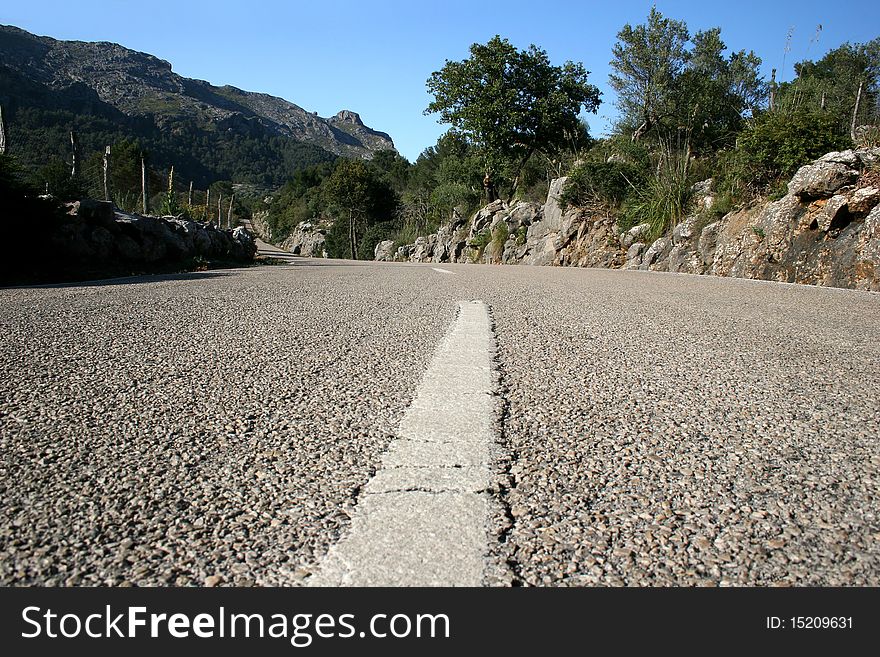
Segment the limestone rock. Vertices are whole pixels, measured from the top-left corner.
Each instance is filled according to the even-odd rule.
[[[377,244],[374,250],[374,260],[379,261],[389,261],[393,260],[394,254],[393,250],[394,242],[391,240],[384,240]]]
[[[843,187],[854,183],[858,177],[858,170],[838,161],[825,161],[819,160],[812,164],[801,167],[789,183],[788,188],[789,194],[795,195],[802,199],[823,198],[828,198]]]
[[[326,228],[308,221],[299,223],[285,240],[279,246],[293,254],[305,257],[327,257],[326,246]]]

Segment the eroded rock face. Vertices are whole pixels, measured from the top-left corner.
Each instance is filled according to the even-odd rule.
[[[620,268],[743,277],[880,291],[880,175],[871,168],[880,165],[880,149],[834,152],[800,169],[789,184],[789,193],[780,200],[733,211],[718,221],[707,223],[699,208],[667,234],[648,244],[650,225],[639,225],[621,233],[612,217],[575,208],[562,209],[558,201],[566,179],[553,181],[545,205],[521,202],[509,208],[499,200],[479,210],[467,224],[460,217],[434,234],[398,249],[393,259],[423,262],[471,262]],[[696,185],[700,207],[711,197],[712,180]]]
[[[312,222],[300,222],[287,238],[277,246],[295,255],[306,257],[328,257],[326,250],[326,229]]]

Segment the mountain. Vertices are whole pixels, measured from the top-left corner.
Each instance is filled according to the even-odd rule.
[[[61,41],[32,34],[12,26],[0,26],[0,99],[15,154],[27,164],[37,165],[52,157],[69,158],[68,131],[75,128],[84,151],[102,149],[104,143],[123,138],[136,139],[150,152],[154,166],[171,166],[202,183],[218,178],[258,184],[281,184],[295,169],[339,156],[369,159],[375,151],[395,148],[389,135],[365,126],[356,112],[344,110],[326,119],[281,98],[187,78],[174,73],[170,62],[108,42]]]

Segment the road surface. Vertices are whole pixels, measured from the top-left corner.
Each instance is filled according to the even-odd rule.
[[[0,291],[0,585],[325,585],[354,584],[573,585],[880,585],[880,295],[741,280],[641,272],[500,266],[363,263],[292,258],[284,265]]]

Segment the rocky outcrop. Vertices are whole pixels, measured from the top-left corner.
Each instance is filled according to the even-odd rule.
[[[83,200],[69,205],[67,215],[56,222],[46,234],[40,236],[45,249],[41,256],[49,268],[75,276],[77,272],[103,274],[143,272],[185,268],[199,262],[215,261],[244,263],[252,261],[257,249],[253,237],[242,226],[230,231],[181,218],[144,216],[116,211],[111,203]]]
[[[266,242],[277,246],[295,255],[327,258],[326,243],[326,234],[330,226],[325,222],[321,221],[317,222],[307,221],[300,222],[289,235],[283,238],[274,234],[267,219],[268,215],[268,210],[259,210],[252,213],[250,221],[255,233]],[[272,199],[268,198],[264,202],[267,206]]]
[[[278,246],[294,255],[309,257],[318,257],[327,258],[326,244],[326,228],[312,222],[303,221],[299,223],[290,235],[281,242]]]
[[[673,247],[665,257],[661,255],[651,262],[644,258],[638,267],[655,270],[728,276],[880,291],[880,246],[877,229],[880,222],[880,174],[874,168],[880,160],[880,150],[833,152],[799,170],[788,185],[788,194],[779,200],[731,212],[720,220],[706,225],[699,216],[690,218],[675,228],[672,234]],[[650,247],[658,252],[664,251],[661,238]]]
[[[713,196],[711,179],[695,185],[694,213],[658,239],[649,242],[650,226],[642,224],[621,232],[611,215],[560,206],[559,197],[567,179],[554,180],[545,205],[521,202],[509,207],[499,201],[482,208],[467,223],[459,216],[436,233],[399,248],[393,256],[386,247],[376,258],[421,262],[471,262],[621,268],[739,277],[880,291],[880,148],[828,154],[798,171],[789,184],[787,194],[782,199],[736,210],[711,223],[706,220]]]

